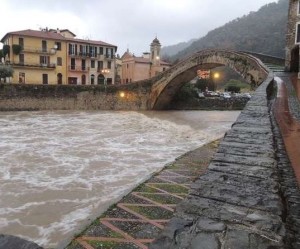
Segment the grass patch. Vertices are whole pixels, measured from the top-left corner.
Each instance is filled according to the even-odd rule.
[[[173,212],[170,211],[159,207],[152,207],[134,206],[127,206],[127,208],[129,208],[134,211],[150,219],[171,219],[173,216]]]
[[[155,193],[159,193],[160,191],[145,185],[146,184],[143,184],[139,186],[133,191],[136,192],[140,192]]]
[[[152,200],[161,204],[177,204],[182,200],[173,196],[164,195],[150,194],[145,193],[141,196],[143,196],[147,198]]]
[[[176,184],[160,183],[156,183],[158,184],[151,183],[153,184],[148,184],[150,185],[157,188],[164,190],[170,193],[182,193],[187,194],[189,190],[190,189],[188,189],[184,187]]]
[[[87,242],[89,243],[89,244],[95,248],[100,249],[110,249],[114,248],[118,246],[121,246],[122,243],[113,242],[107,241],[99,241],[91,240]]]

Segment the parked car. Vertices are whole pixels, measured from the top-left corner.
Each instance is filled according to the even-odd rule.
[[[231,97],[230,93],[226,92],[220,94],[220,98],[225,99],[230,99]]]
[[[198,92],[198,97],[201,98],[205,98],[205,96],[203,92]]]
[[[211,91],[205,91],[204,94],[205,97],[218,97],[219,96],[218,93]]]
[[[251,97],[252,96],[248,93],[244,93],[243,95],[242,93],[242,97],[244,97],[250,99]]]

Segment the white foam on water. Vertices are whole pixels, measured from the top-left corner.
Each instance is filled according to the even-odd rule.
[[[85,224],[89,217],[100,214],[110,205],[154,172],[160,169],[167,163],[184,153],[222,136],[236,119],[239,112],[205,112],[201,111],[143,112],[79,112],[61,111],[59,112],[28,112],[0,113],[0,213],[0,232],[23,237],[32,240],[46,248],[51,247],[56,247],[60,241],[70,236]]]

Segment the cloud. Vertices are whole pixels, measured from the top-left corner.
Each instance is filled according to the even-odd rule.
[[[85,1],[79,0],[45,0],[41,1],[31,0],[2,0],[1,6],[2,20],[11,20],[0,27],[0,33],[3,37],[7,32],[24,29],[37,29],[41,27],[58,28],[68,28],[80,38],[86,38],[103,41],[119,46],[118,52],[122,54],[128,46],[133,53],[138,54],[149,50],[149,45],[156,35],[157,35],[163,46],[174,44],[203,36],[209,31],[226,23],[227,22],[257,9],[264,4],[271,2],[271,0],[261,0],[245,1],[241,4],[241,0],[125,0],[89,0]]]

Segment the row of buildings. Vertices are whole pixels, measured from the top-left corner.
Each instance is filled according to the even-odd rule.
[[[154,76],[170,67],[170,64],[163,62],[160,58],[160,52],[161,44],[156,37],[150,45],[150,52],[145,54],[141,57],[137,57],[127,50],[121,58],[116,54],[118,46],[101,41],[77,39],[75,34],[67,29],[44,29],[42,30],[26,30],[7,33],[0,41],[3,45],[1,62],[11,66],[14,70],[13,77],[7,80],[12,83],[33,84],[70,84],[81,85],[110,84],[123,84],[145,79]]]

